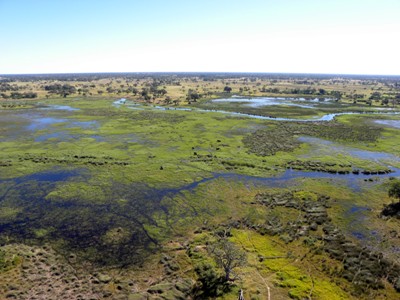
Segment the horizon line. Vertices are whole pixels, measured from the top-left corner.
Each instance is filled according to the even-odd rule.
[[[0,74],[0,76],[21,76],[60,75],[86,75],[109,74],[244,74],[277,75],[309,75],[342,76],[363,76],[396,77],[400,77],[400,74],[380,74],[346,73],[323,73],[301,72],[262,72],[258,71],[254,72],[248,71],[107,71],[103,72],[55,72],[33,73],[10,73]]]

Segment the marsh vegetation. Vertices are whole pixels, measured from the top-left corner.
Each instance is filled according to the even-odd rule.
[[[399,78],[261,74],[65,74],[61,75],[1,76],[0,129],[0,296],[17,299],[50,296],[95,299],[236,299],[240,289],[246,299],[286,299],[397,299],[400,288],[399,225],[396,190],[400,165],[399,102]],[[37,93],[37,99],[13,99],[10,92]]]

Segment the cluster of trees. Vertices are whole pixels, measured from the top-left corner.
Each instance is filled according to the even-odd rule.
[[[111,93],[115,93],[119,94],[123,93],[136,95],[139,94],[139,90],[135,87],[133,86],[129,86],[126,88],[125,89],[123,85],[121,85],[122,87],[117,89],[110,86],[106,88],[106,92]],[[101,94],[105,91],[99,90],[98,93]]]
[[[313,81],[305,80],[294,80],[294,83],[299,84],[307,85],[311,85],[315,83]]]
[[[370,95],[369,99],[372,100],[381,100],[382,94],[379,92],[374,92]]]
[[[386,95],[379,92],[373,92],[368,99],[369,99],[370,102],[374,100],[374,101],[378,101],[380,100],[382,105],[387,105],[391,104],[394,108],[394,106],[400,104],[400,94],[392,95]]]
[[[265,86],[261,88],[260,91],[264,93],[275,93],[277,94],[282,92],[277,88],[266,88]]]
[[[308,87],[309,88],[303,89],[297,89],[299,88],[289,90],[289,93],[292,94],[307,95],[326,96],[330,96],[338,100],[340,100],[343,96],[343,92],[334,90],[330,91],[326,91],[325,89],[321,88],[317,89]]]
[[[125,89],[121,88],[122,89],[115,89],[112,87],[107,87],[106,91],[109,93],[115,93],[119,94],[123,92],[128,94],[132,94],[135,96],[139,95],[146,101],[148,101],[155,98],[164,96],[167,94],[167,90],[164,88],[160,89],[156,86],[152,85],[149,87],[144,87],[140,90],[133,86],[129,86]],[[104,92],[100,90],[99,89],[98,94],[102,94]]]
[[[268,88],[264,86],[259,90],[264,93],[283,94],[305,95],[326,96],[330,96],[339,100],[343,97],[343,93],[340,91],[332,90],[334,91],[328,91],[322,88],[317,89],[309,87],[308,87],[304,89],[297,88],[286,90],[279,90],[281,89],[275,87],[273,88]]]
[[[319,94],[315,88],[312,88],[308,87],[304,89],[297,88],[293,89],[292,89],[288,92],[291,94],[295,94],[308,95],[312,95]]]
[[[53,94],[57,94],[64,97],[64,98],[68,96],[69,95],[76,93],[76,89],[74,86],[67,84],[51,84],[53,85],[48,85],[44,86],[44,89],[50,93]]]
[[[2,93],[0,94],[2,98],[7,99],[11,98],[12,99],[30,99],[37,98],[37,93],[33,92],[26,92],[22,93],[18,92],[11,92],[11,94],[9,95]]]
[[[344,95],[343,92],[339,91],[336,91],[334,90],[330,92],[329,95],[338,100],[340,100],[343,96]]]
[[[159,89],[159,85],[157,81],[153,81],[153,82],[150,86],[149,90],[151,94],[152,94],[156,97],[165,96],[167,94],[167,90],[164,88]]]
[[[135,96],[140,95],[143,99],[147,101],[158,97],[162,97],[166,95],[168,93],[165,87],[160,88],[159,86],[159,82],[154,81],[150,84],[148,84],[140,90],[137,88],[137,84],[125,86],[124,84],[121,84],[119,88],[115,88],[111,86],[106,87],[106,92],[109,93],[115,93],[119,94],[121,93],[132,94]],[[97,93],[102,95],[104,91],[98,89]],[[119,83],[122,81],[116,81]]]
[[[355,94],[351,94],[350,98],[354,100],[360,99],[364,99],[365,98],[365,94],[361,94],[353,93]]]
[[[14,91],[18,91],[20,88],[16,85],[10,85],[9,83],[1,82],[0,85],[0,92]]]
[[[279,90],[281,89],[275,87],[271,88],[266,88],[268,87],[264,86],[260,89],[261,92],[266,93],[286,94],[303,95],[311,95],[322,96],[320,95],[328,96],[332,96],[338,99],[342,98],[343,94],[342,92],[333,90],[334,91],[328,91],[322,88],[317,89],[309,87],[308,87],[304,89],[297,88],[286,90]]]
[[[167,94],[167,90],[163,88],[161,89],[150,89],[150,91],[154,96],[158,97],[165,96]]]
[[[138,94],[139,90],[135,87],[129,87],[126,89],[126,93],[130,93],[136,96]]]
[[[190,89],[189,88],[187,96],[187,100],[189,103],[193,102],[197,102],[197,100],[201,98],[202,95],[197,92],[197,91]]]

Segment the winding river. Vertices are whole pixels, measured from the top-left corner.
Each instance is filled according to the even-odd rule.
[[[361,174],[333,174],[324,172],[283,169],[277,176],[260,177],[230,173],[209,173],[206,178],[173,188],[161,188],[152,191],[151,197],[160,200],[166,197],[173,197],[178,194],[184,195],[193,191],[203,184],[218,180],[232,181],[248,187],[278,187],[297,186],[304,179],[320,179],[335,183],[340,183],[354,191],[361,191],[368,188],[372,185],[382,183],[377,178],[387,178],[393,176],[400,176],[400,169],[391,166],[392,173],[376,175]],[[149,106],[133,103],[123,98],[113,102],[114,107],[124,106],[136,110],[186,111],[196,113],[216,113],[239,117],[253,118],[263,120],[286,121],[304,122],[331,121],[337,116],[350,114],[389,115],[399,115],[397,111],[359,112],[347,112],[326,114],[320,117],[305,119],[279,118],[218,110],[212,110],[192,108]],[[86,181],[91,174],[84,169],[64,170],[55,168],[51,170],[34,173],[30,175],[9,179],[0,179],[0,183],[3,187],[4,193],[0,197],[1,202],[15,190],[20,189],[22,185],[33,181],[39,183],[48,183],[48,193],[52,190],[54,184],[71,180]],[[70,128],[79,127],[91,129],[95,132],[101,125],[95,121],[84,122],[63,116],[59,117],[50,117],[42,111],[34,113],[17,114],[13,116],[7,115],[10,121],[15,117],[15,121],[25,121],[19,132],[33,132],[54,127],[49,125],[58,124],[56,128],[65,129],[68,133]],[[326,148],[331,149],[333,153],[340,152],[364,159],[369,159],[386,164],[394,160],[398,161],[398,157],[380,152],[364,151],[339,145],[330,141],[302,136],[299,141],[319,146],[314,151],[319,151]],[[354,206],[354,204],[349,204],[348,215],[353,217],[360,223],[366,208]],[[67,106],[47,106],[43,110],[51,110],[73,112],[78,109]],[[47,140],[60,132],[55,129],[46,136],[36,137],[38,143]],[[397,128],[399,120],[389,121],[379,121],[378,124],[391,126]],[[357,238],[362,239],[368,234],[360,231],[351,232]],[[40,202],[37,206],[48,203],[40,199],[35,200]],[[7,129],[13,130],[11,122]],[[6,136],[10,139],[16,136]],[[41,189],[47,185],[40,185]],[[64,209],[60,205],[57,209]],[[71,209],[71,205],[65,208]],[[43,211],[47,210],[46,206]],[[309,108],[313,108],[310,104]]]
[[[177,111],[185,111],[205,113],[215,113],[226,114],[232,116],[253,118],[257,119],[266,120],[282,121],[299,122],[310,122],[327,121],[331,121],[335,119],[335,117],[343,115],[355,115],[353,114],[361,115],[365,114],[380,115],[399,115],[400,112],[396,111],[381,111],[343,112],[334,113],[326,114],[320,117],[316,117],[305,119],[287,118],[257,115],[237,112],[226,111],[222,110],[204,109],[193,108],[175,107],[167,107],[154,105],[152,106],[144,106],[138,103],[134,103],[128,102],[123,98],[113,102],[113,104],[116,107],[123,105],[131,109],[138,110],[157,110],[166,111],[170,110]],[[312,108],[314,107],[308,106],[303,106],[308,108]]]

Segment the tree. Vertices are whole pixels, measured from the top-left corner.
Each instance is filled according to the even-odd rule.
[[[388,105],[389,103],[389,99],[385,98],[381,100],[381,105]]]
[[[391,101],[392,107],[394,108],[396,104],[400,104],[400,94],[396,94],[395,98],[392,98]]]
[[[331,95],[338,101],[342,98],[343,94],[342,92],[338,91],[331,91],[330,94]]]
[[[172,100],[170,96],[166,96],[165,100],[164,101],[167,105],[171,104]]]
[[[30,99],[34,98],[37,98],[37,93],[31,92],[22,93],[16,92],[11,92],[10,98],[11,97],[13,99],[32,98]]]
[[[160,97],[158,96],[163,96],[167,94],[167,90],[165,89],[154,89],[156,90],[151,90],[151,91],[154,95]]]
[[[395,199],[399,200],[399,201],[386,205],[384,207],[381,213],[381,216],[386,217],[395,217],[400,218],[400,185],[400,180],[394,180],[393,182],[392,180],[390,187],[388,191],[388,196]]]
[[[187,99],[190,103],[191,101],[196,102],[199,98],[200,100],[201,95],[197,93],[197,92],[191,89],[189,89],[187,97]]]
[[[198,276],[198,282],[200,283],[194,291],[197,299],[208,299],[223,295],[223,293],[229,290],[229,286],[225,280],[217,273],[212,265],[207,263],[203,263],[196,266],[195,271]]]
[[[225,280],[228,281],[236,279],[236,274],[232,279],[231,276],[233,273],[235,268],[242,266],[246,263],[246,253],[239,249],[234,243],[230,242],[225,238],[223,238],[207,248],[214,258],[218,266],[224,270],[225,274]]]
[[[144,88],[142,88],[141,96],[147,101],[151,99],[151,95],[150,97],[148,89]]]
[[[106,91],[109,93],[113,93],[115,90],[111,87],[107,87]]]
[[[229,93],[232,91],[232,88],[228,86],[225,86],[224,88],[224,92]]]
[[[400,201],[400,180],[394,180],[396,181],[392,182],[391,186],[388,191],[388,193],[389,197],[399,199]]]
[[[381,94],[380,92],[373,92],[369,98],[371,100],[380,100],[382,95]]]
[[[76,88],[75,87],[68,84],[60,85],[62,84],[54,84],[50,85],[47,85],[44,87],[47,92],[54,94],[58,94],[64,97],[64,98],[71,94],[72,94],[76,92]]]

